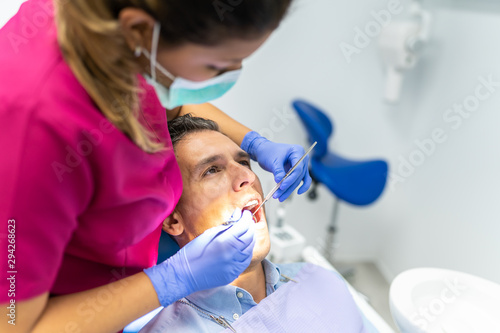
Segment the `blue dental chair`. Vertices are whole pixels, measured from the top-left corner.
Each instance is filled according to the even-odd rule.
[[[371,204],[379,198],[385,188],[388,172],[388,164],[383,160],[371,160],[357,161],[344,158],[328,149],[328,141],[334,130],[333,124],[325,113],[313,105],[303,100],[295,100],[292,104],[300,118],[307,132],[310,143],[317,141],[317,145],[312,152],[310,168],[310,173],[313,180],[312,186],[308,193],[309,198],[316,199],[317,195],[316,189],[319,184],[324,184],[336,199],[334,205],[331,221],[329,226],[327,239],[324,249],[324,256],[332,262],[333,238],[337,228],[338,205],[340,201],[359,206],[365,206]]]

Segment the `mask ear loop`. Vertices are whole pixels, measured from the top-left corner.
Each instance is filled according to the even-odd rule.
[[[157,62],[157,53],[160,35],[160,28],[161,26],[159,22],[155,22],[152,36],[151,55],[146,49],[141,49],[144,54],[150,61],[150,75],[152,79],[156,82],[156,69],[160,70],[160,72],[169,78],[173,81],[175,80],[175,76],[173,75]]]
[[[141,52],[150,60],[150,71],[152,79],[156,82],[156,59],[157,51],[159,40],[160,27],[160,23],[156,22],[153,29],[152,43],[151,50],[151,54],[145,49],[139,46],[138,45],[134,51],[134,55],[137,57],[140,56]],[[150,124],[148,120],[144,114],[142,107],[138,107],[140,108],[140,113],[142,117],[151,131],[155,136],[159,143],[161,141],[156,132]]]
[[[151,54],[150,63],[150,70],[151,76],[154,81],[156,81],[156,64],[157,52],[160,34],[160,30],[161,26],[159,22],[155,22],[154,29],[153,27],[152,42]]]

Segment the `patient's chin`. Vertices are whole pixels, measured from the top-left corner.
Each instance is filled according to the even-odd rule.
[[[265,259],[265,258],[268,254],[270,250],[270,242],[268,234],[267,234],[257,238],[252,257],[252,262],[259,262]]]
[[[257,230],[260,229],[266,229],[267,232],[267,222],[264,216],[263,218],[262,218],[258,221],[253,220],[257,223],[255,223],[255,227]]]

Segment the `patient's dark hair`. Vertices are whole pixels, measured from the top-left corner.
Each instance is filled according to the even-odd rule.
[[[172,142],[173,147],[186,135],[190,133],[198,132],[208,130],[220,132],[219,126],[213,120],[198,117],[194,117],[190,114],[187,114],[176,118],[168,122],[168,128]]]

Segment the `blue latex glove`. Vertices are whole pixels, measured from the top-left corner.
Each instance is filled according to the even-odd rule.
[[[305,151],[302,146],[277,143],[272,142],[261,136],[257,132],[251,131],[244,137],[241,148],[247,152],[253,160],[257,161],[262,168],[273,173],[276,183],[282,180],[286,173],[303,155]],[[283,183],[273,196],[274,199],[279,198],[280,202],[286,200],[300,184],[303,180],[303,185],[298,189],[298,194],[302,194],[308,190],[312,181],[308,171],[309,157],[308,155],[301,163]]]
[[[230,220],[237,222],[232,224],[218,226],[207,230],[183,247],[174,255],[160,264],[144,270],[150,279],[157,293],[161,305],[165,307],[182,298],[194,292],[228,284],[235,280],[248,266],[251,260],[255,243],[254,235],[255,225],[250,211],[236,209]]]

